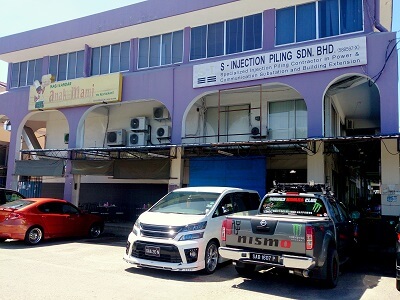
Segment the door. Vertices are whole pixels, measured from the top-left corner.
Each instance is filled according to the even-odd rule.
[[[71,205],[58,202],[49,202],[37,207],[42,213],[42,218],[44,230],[47,235],[54,237],[64,237],[77,235],[76,231],[80,232],[79,211]]]
[[[266,193],[266,159],[262,156],[253,156],[251,157],[208,157],[190,158],[189,174],[189,186],[224,186],[241,188],[255,190],[262,196]]]
[[[338,251],[340,259],[347,257],[351,254],[351,250],[354,242],[354,227],[352,222],[345,211],[339,204],[335,202],[331,202],[331,205],[334,212],[335,223],[336,231],[336,236],[338,243]]]

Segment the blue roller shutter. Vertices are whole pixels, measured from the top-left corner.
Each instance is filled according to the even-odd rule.
[[[194,158],[190,159],[189,186],[229,186],[250,189],[258,191],[261,197],[266,193],[266,157],[248,157],[244,158],[228,157],[207,157],[205,158]]]

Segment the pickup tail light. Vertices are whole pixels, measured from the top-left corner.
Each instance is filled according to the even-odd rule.
[[[397,239],[400,244],[400,233],[397,233]]]
[[[315,231],[313,227],[308,225],[306,227],[306,250],[312,250],[314,247]]]
[[[232,233],[232,227],[233,221],[230,219],[226,219],[222,221],[221,235],[221,239],[222,241],[226,241],[226,235],[231,235]]]

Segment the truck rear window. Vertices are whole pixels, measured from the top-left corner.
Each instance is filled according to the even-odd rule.
[[[318,198],[312,197],[307,197],[295,195],[283,195],[279,196],[268,196],[264,198],[260,209],[260,213],[265,214],[293,215],[306,216],[327,216],[327,211],[325,206],[322,200]]]

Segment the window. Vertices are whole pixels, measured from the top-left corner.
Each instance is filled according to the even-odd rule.
[[[340,33],[342,34],[360,31],[364,30],[363,29],[363,22],[362,18],[363,14],[362,5],[362,0],[340,0]]]
[[[63,204],[62,207],[62,212],[65,214],[79,214],[79,212],[76,208],[72,206],[67,204]]]
[[[276,44],[281,45],[291,43],[299,42],[349,33],[363,31],[363,17],[362,0],[320,0],[320,1],[284,8],[276,11]]]
[[[243,18],[241,18],[232,20],[226,22],[226,53],[229,54],[241,52],[243,51],[243,42],[242,44],[241,38],[243,34]]]
[[[166,213],[191,214],[204,215],[212,208],[216,201],[219,195],[218,193],[208,192],[174,191],[165,196],[150,209],[151,212]]]
[[[222,22],[220,23],[219,23],[208,25],[208,29],[207,48],[207,57],[211,57],[220,56],[224,54],[224,38],[223,40],[224,32],[224,23]]]
[[[322,199],[313,197],[305,197],[297,195],[283,195],[281,196],[268,196],[263,199],[263,203],[261,207],[259,212],[262,214],[291,215],[321,217],[326,216],[327,209]]]
[[[161,35],[152,36],[139,39],[139,44],[138,67],[139,69],[179,63],[183,61],[183,31],[177,31],[175,32],[169,33]]]
[[[285,101],[273,102],[269,103],[269,139],[282,139],[305,138],[307,137],[307,109],[304,100],[291,100]]]
[[[37,59],[35,60],[31,60],[17,63],[13,63],[11,67],[11,88],[21,87],[26,86],[32,85],[35,79],[41,81],[42,73],[42,59]]]
[[[190,56],[191,60],[200,59],[200,58],[204,58],[206,57],[207,31],[207,26],[202,26],[198,27],[195,27],[191,29],[191,51]]]
[[[206,113],[206,128],[204,135],[210,137],[209,141],[214,141],[217,136],[219,141],[243,141],[248,140],[248,134],[250,134],[251,121],[250,120],[250,106],[248,103],[243,105],[224,106],[216,107],[208,107]]]
[[[106,74],[129,70],[130,41],[125,42],[93,48],[91,52],[91,75],[95,75]]]
[[[250,50],[259,49],[262,47],[262,15],[261,13],[218,23],[210,24],[191,28],[191,46],[190,59],[194,60],[203,58],[220,56],[226,54],[232,54]]]
[[[258,209],[260,204],[260,200],[258,195],[254,193],[239,192],[237,193],[232,193],[225,195],[214,212],[213,217],[217,217],[237,212],[256,210]]]
[[[310,3],[308,4],[300,5],[296,7],[296,41],[298,42],[311,40],[316,38],[316,14],[315,3]]]
[[[262,14],[255,14],[257,15],[252,15],[244,18],[244,29],[243,46],[243,50],[246,51],[256,49],[260,49],[262,46]]]
[[[16,192],[12,191],[5,191],[5,202],[11,202],[16,200],[23,199],[24,197],[24,196]]]
[[[54,75],[56,81],[60,81],[78,78],[83,77],[84,61],[84,52],[82,49],[81,51],[73,52],[52,56],[50,57],[49,64],[49,74]]]

